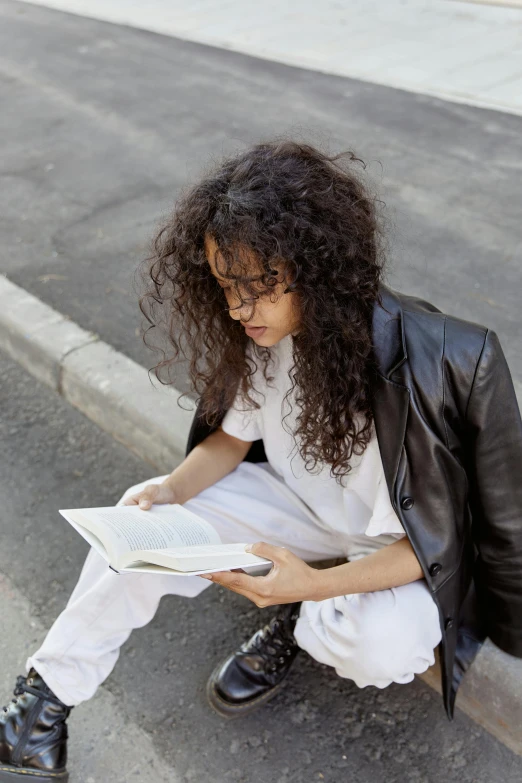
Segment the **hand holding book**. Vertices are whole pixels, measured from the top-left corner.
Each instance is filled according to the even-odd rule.
[[[142,490],[125,498],[123,504],[127,506],[138,506],[143,510],[149,510],[153,504],[157,505],[168,504],[175,504],[180,502],[174,489],[166,482],[151,484],[146,485]]]

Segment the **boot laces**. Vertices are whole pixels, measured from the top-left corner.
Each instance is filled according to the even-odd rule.
[[[288,662],[287,659],[294,654],[296,646],[295,640],[288,637],[285,633],[284,627],[275,616],[253,639],[251,647],[262,657],[265,662],[265,671],[272,673]]]
[[[26,679],[24,675],[18,675],[16,685],[13,692],[15,697],[11,699],[11,703],[18,704],[18,697],[22,695],[23,691],[22,684],[24,684]],[[2,708],[5,713],[9,712],[10,706],[9,702],[7,705]]]
[[[32,677],[27,678],[24,674],[17,676],[16,685],[13,692],[15,698],[12,698],[10,703],[2,708],[5,713],[9,712],[11,702],[17,704],[21,696],[25,693],[30,693],[38,697],[54,703],[62,707],[66,707],[59,699],[39,689],[32,687],[33,679]]]

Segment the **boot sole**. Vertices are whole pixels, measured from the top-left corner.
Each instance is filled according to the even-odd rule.
[[[15,767],[10,765],[6,766],[0,762],[0,783],[20,783],[23,779],[28,783],[32,781],[40,783],[67,783],[69,779],[69,773],[65,771],[63,772],[50,772],[40,771],[35,769],[22,767]]]
[[[215,686],[216,678],[222,666],[221,661],[212,672],[207,682],[206,693],[208,702],[215,712],[221,716],[230,719],[237,718],[254,711],[263,705],[274,697],[284,685],[284,680],[280,683],[276,685],[264,694],[258,696],[246,703],[240,704],[233,704],[224,700],[218,692]],[[2,782],[0,777],[0,783]]]

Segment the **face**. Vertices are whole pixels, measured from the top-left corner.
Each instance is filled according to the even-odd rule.
[[[273,263],[272,268],[278,270],[277,283],[268,293],[261,293],[258,299],[252,304],[246,303],[242,306],[231,279],[222,278],[216,268],[216,257],[222,272],[225,266],[213,239],[207,235],[205,239],[205,254],[211,270],[223,292],[224,300],[229,309],[230,318],[239,321],[253,341],[264,347],[270,347],[289,334],[297,334],[300,322],[298,295],[294,292],[282,293],[289,282],[283,282],[282,263]],[[253,256],[247,254],[248,274],[254,276],[259,273],[259,268]],[[248,298],[246,290],[243,297]]]

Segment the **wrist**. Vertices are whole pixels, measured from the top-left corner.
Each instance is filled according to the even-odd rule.
[[[189,498],[185,496],[182,485],[179,479],[175,476],[171,474],[162,482],[161,486],[165,487],[172,493],[173,497],[172,503],[183,504]]]
[[[309,600],[320,601],[335,597],[350,592],[339,584],[342,575],[346,582],[346,570],[349,565],[348,562],[340,566],[335,566],[327,568],[311,569],[314,571],[312,592],[314,596]],[[339,571],[342,567],[342,573]]]
[[[328,591],[330,579],[329,579],[328,574],[329,568],[318,568],[310,567],[311,571],[311,584],[310,595],[307,600],[318,601],[324,600],[328,597]]]

